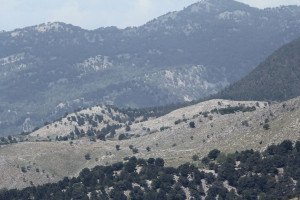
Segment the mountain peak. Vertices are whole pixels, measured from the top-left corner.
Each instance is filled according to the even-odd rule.
[[[44,23],[37,26],[35,26],[35,30],[39,32],[46,32],[50,30],[56,31],[60,31],[58,30],[63,29],[65,24],[60,22],[52,22],[54,23],[49,22],[48,23]]]
[[[218,12],[226,10],[232,10],[244,8],[250,7],[248,5],[232,0],[203,0],[199,2],[191,5],[191,6],[187,7],[193,12],[198,11],[205,11],[209,13],[213,11]]]
[[[26,27],[23,29],[16,29],[12,31],[9,31],[13,34],[11,35],[22,35],[21,33],[25,31],[25,32],[32,31],[36,31],[41,33],[45,33],[50,31],[54,32],[65,31],[76,28],[82,29],[80,27],[74,26],[70,24],[68,24],[61,22],[46,22],[48,23],[44,23],[37,25]]]

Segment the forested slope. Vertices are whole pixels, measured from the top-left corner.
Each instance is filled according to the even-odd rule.
[[[97,166],[92,169],[84,168],[78,177],[70,178],[64,178],[61,182],[34,187],[29,187],[22,190],[0,190],[0,200],[19,199],[113,199],[119,200],[132,199],[136,200],[175,199],[181,200],[188,199],[224,199],[260,199],[269,200],[290,198],[299,194],[300,188],[300,143],[299,141],[294,144],[289,140],[285,140],[280,145],[271,145],[262,153],[251,150],[242,151],[226,155],[215,149],[209,152],[208,156],[202,159],[201,165],[207,169],[205,170],[189,163],[184,164],[176,168],[170,167],[164,167],[164,160],[161,158],[138,159],[134,157],[129,158],[126,162],[121,162],[108,166]]]
[[[276,51],[271,55],[254,70],[248,75],[239,81],[233,84],[221,92],[216,95],[213,95],[212,98],[220,98],[236,100],[265,100],[282,101],[296,97],[300,95],[300,38],[299,38],[282,47]]]

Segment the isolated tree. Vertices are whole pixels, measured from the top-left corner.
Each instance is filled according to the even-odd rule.
[[[135,200],[143,200],[144,198],[144,193],[140,188],[140,187],[135,186],[130,193],[130,199]]]
[[[295,147],[298,153],[299,151],[300,153],[300,141],[297,141],[295,145]]]
[[[97,138],[103,141],[107,140],[105,138],[105,134],[102,132],[101,132],[97,134]]]
[[[195,123],[193,121],[189,123],[190,128],[195,128]]]
[[[193,161],[195,161],[199,160],[199,156],[195,154],[195,155],[192,156]]]
[[[123,169],[129,173],[131,173],[135,171],[136,169],[137,160],[136,157],[131,157],[127,163],[126,162],[124,166],[125,168]]]
[[[159,158],[155,159],[155,165],[161,167],[165,166],[164,165],[164,160],[162,158]]]
[[[112,138],[114,137],[116,133],[115,129],[112,129],[111,132],[111,134],[110,134]]]
[[[128,125],[126,125],[126,129],[125,129],[128,133],[131,129],[129,125]]]
[[[114,189],[110,191],[109,195],[111,199],[118,200],[127,200],[127,198],[124,194],[122,190],[117,187],[114,187]]]
[[[75,134],[74,134],[73,130],[71,133],[70,131],[70,135],[69,133],[71,139],[74,139]]]
[[[80,133],[79,128],[78,130],[77,126],[75,126],[75,133],[79,138]]]
[[[202,158],[201,162],[206,165],[210,162],[209,158],[207,157],[203,157],[205,158]]]
[[[209,152],[208,157],[209,158],[215,160],[218,156],[220,153],[221,152],[217,149],[213,149],[213,150]]]
[[[73,185],[72,192],[72,199],[78,199],[87,200],[89,199],[87,195],[86,196],[86,191],[84,185],[81,183],[76,183]]]
[[[89,153],[87,153],[86,155],[85,153],[85,158],[86,160],[90,160],[91,158]]]
[[[127,138],[126,137],[125,134],[121,133],[123,134],[120,134],[118,138],[119,140],[123,140]]]
[[[267,123],[263,125],[263,127],[265,130],[269,130],[270,129],[270,125]]]
[[[280,148],[282,153],[287,153],[289,151],[293,150],[293,143],[289,140],[285,140],[279,145],[279,149]]]
[[[154,164],[155,160],[154,158],[149,158],[147,161],[148,164]]]
[[[132,151],[134,154],[138,153],[138,149],[137,148],[133,148]]]

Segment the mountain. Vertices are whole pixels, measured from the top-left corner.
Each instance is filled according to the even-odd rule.
[[[212,96],[211,98],[220,98],[236,100],[261,100],[278,101],[282,101],[296,97],[300,95],[300,38],[299,38],[283,46],[276,51],[271,55],[248,75],[239,81],[231,85],[227,88],[217,94]]]
[[[132,156],[145,159],[163,157],[166,166],[176,167],[187,162],[199,165],[198,161],[193,161],[193,156],[204,157],[213,149],[218,149],[227,154],[250,149],[264,151],[268,146],[288,140],[295,141],[299,139],[300,117],[300,97],[287,101],[271,105],[266,102],[248,101],[233,101],[218,99],[203,102],[176,110],[160,117],[155,117],[148,113],[148,119],[136,113],[135,109],[121,110],[113,107],[101,106],[96,106],[69,114],[53,123],[49,123],[30,134],[4,137],[0,137],[0,188],[22,188],[32,185],[38,185],[61,180],[66,176],[71,177],[78,176],[82,168],[92,168],[98,165],[110,165],[127,159]]]
[[[177,12],[172,12],[151,21],[140,27],[129,27],[125,29],[119,29],[115,27],[107,27],[89,31],[64,23],[48,23],[7,32],[0,33],[0,135],[15,134],[32,131],[35,127],[57,118],[80,107],[89,107],[100,103],[107,104],[113,104],[120,107],[141,107],[158,106],[183,101],[191,101],[215,93],[230,84],[246,75],[275,50],[284,44],[298,37],[300,33],[300,7],[292,6],[260,10],[232,0],[204,0]]]

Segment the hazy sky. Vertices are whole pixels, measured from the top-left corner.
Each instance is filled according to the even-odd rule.
[[[0,0],[0,30],[4,30],[9,31],[18,28],[49,22],[59,21],[79,26],[88,29],[94,29],[105,26],[116,26],[122,28],[129,26],[136,26],[141,25],[152,19],[171,11],[179,10],[191,4],[200,1],[198,0]],[[261,8],[292,4],[296,5],[300,5],[300,0],[237,0],[246,3],[252,6]]]

